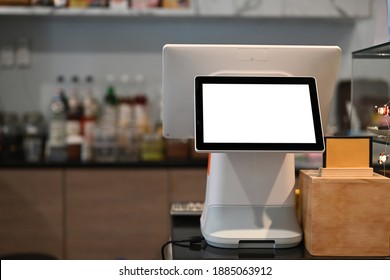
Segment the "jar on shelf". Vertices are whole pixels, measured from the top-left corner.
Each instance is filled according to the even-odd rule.
[[[164,159],[164,147],[163,140],[160,134],[156,133],[149,133],[151,134],[147,134],[143,135],[141,149],[141,159],[144,161],[159,161]]]
[[[2,139],[2,143],[1,158],[4,160],[23,160],[23,142],[22,131],[20,123],[19,117],[16,113],[10,112],[4,114],[3,123],[1,129]]]
[[[24,113],[23,122],[23,143],[24,157],[27,162],[37,162],[42,160],[43,158],[45,131],[44,119],[43,115],[39,112],[30,112],[25,114]]]
[[[118,160],[124,162],[128,162],[135,161],[139,160],[140,141],[138,137],[137,130],[135,123],[134,114],[134,110],[135,102],[133,98],[129,97],[121,97],[120,101],[118,113],[117,137],[118,145]]]
[[[55,162],[63,162],[67,160],[66,132],[66,107],[64,103],[61,98],[60,94],[58,92],[52,99],[49,109],[48,134],[48,138],[46,148],[47,160]]]
[[[187,139],[168,139],[166,140],[165,141],[165,155],[166,159],[188,159],[190,155],[190,151],[189,140]]]

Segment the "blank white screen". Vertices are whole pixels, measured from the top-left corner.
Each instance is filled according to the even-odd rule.
[[[315,135],[310,97],[309,86],[304,84],[203,84],[203,105],[204,143],[315,143]]]

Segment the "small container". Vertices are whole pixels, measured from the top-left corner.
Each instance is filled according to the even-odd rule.
[[[78,162],[81,161],[81,155],[82,141],[82,137],[79,135],[72,135],[67,138],[67,157],[68,161]]]
[[[23,127],[23,141],[24,157],[27,162],[38,162],[43,159],[44,143],[44,137],[45,133],[44,124],[44,119],[43,115],[39,112],[32,112],[24,114],[23,120],[24,118]]]
[[[23,138],[22,131],[18,115],[15,113],[5,113],[4,116],[3,124],[1,128],[2,139],[2,143],[1,158],[5,160],[23,160]]]
[[[117,140],[115,128],[111,126],[107,126],[100,124],[95,127],[93,150],[93,160],[97,162],[115,162],[117,159],[118,150],[117,145]]]
[[[161,135],[157,134],[145,134],[143,137],[142,143],[141,154],[141,159],[144,161],[160,161],[164,159],[164,148],[163,141]]]
[[[185,139],[167,139],[165,143],[165,157],[168,159],[188,159],[190,154],[189,140]]]
[[[118,161],[125,162],[133,162],[139,160],[140,143],[139,139],[136,134],[136,131],[134,127],[126,127],[124,128],[118,128],[117,140],[118,154]]]

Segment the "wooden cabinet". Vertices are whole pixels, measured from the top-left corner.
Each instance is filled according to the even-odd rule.
[[[60,259],[160,259],[160,248],[169,238],[170,231],[169,208],[171,202],[204,201],[206,181],[206,168],[177,168],[173,167],[145,168],[6,168],[0,170],[0,255],[31,252],[50,254]]]
[[[169,220],[167,174],[166,170],[153,169],[141,170],[128,170],[93,169],[89,170],[66,170],[66,178],[67,248],[67,259],[160,259],[160,249],[162,244],[169,239]]]
[[[62,183],[63,179],[63,172],[59,169],[1,169],[0,175],[0,256],[19,253],[41,253],[48,254],[57,258],[63,258],[63,242],[64,238],[63,233],[63,187]]]
[[[169,179],[169,184],[170,202],[187,202],[198,201],[203,202],[205,198],[205,194],[207,175],[207,168],[192,169],[188,168],[184,168],[182,169],[172,169],[168,171]]]

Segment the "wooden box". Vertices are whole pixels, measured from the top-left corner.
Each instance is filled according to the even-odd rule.
[[[299,179],[299,216],[303,229],[305,246],[309,253],[316,256],[390,256],[390,179],[375,173],[369,177],[319,177],[319,170],[305,170],[300,172]]]

